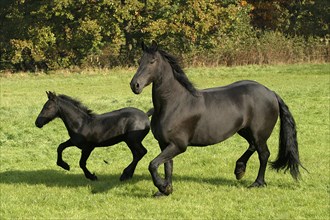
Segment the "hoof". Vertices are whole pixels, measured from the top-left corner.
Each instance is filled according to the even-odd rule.
[[[235,173],[236,177],[237,181],[238,180],[242,179],[245,173],[246,172],[241,172],[239,173]]]
[[[260,182],[256,181],[247,188],[258,188],[265,187],[268,185],[264,182]]]
[[[238,180],[242,179],[245,173],[246,167],[244,163],[242,162],[237,162],[236,165],[234,173],[235,173],[236,177],[237,181]]]
[[[85,177],[91,180],[94,181],[98,180],[97,176],[95,174],[91,174],[88,176]]]
[[[173,191],[173,189],[172,184],[168,184],[166,187],[165,192],[166,195],[168,195],[172,193]]]
[[[57,165],[63,168],[64,169],[69,171],[70,170],[70,166],[65,162],[63,161],[61,162],[57,162]]]
[[[128,180],[132,178],[132,175],[127,174],[123,173],[120,177],[120,181],[124,181]]]
[[[165,196],[169,196],[159,191],[154,194],[153,195],[154,198],[160,198]]]
[[[166,195],[170,195],[173,191],[173,189],[172,184],[166,184],[165,186],[160,189],[160,192]]]

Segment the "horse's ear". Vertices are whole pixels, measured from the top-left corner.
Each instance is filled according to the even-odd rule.
[[[158,45],[156,41],[154,40],[152,40],[152,43],[151,47],[153,51],[157,51],[158,47]]]
[[[56,94],[49,91],[47,92],[46,90],[46,93],[48,97],[48,99],[53,100],[55,99],[56,95]]]
[[[147,46],[145,44],[143,40],[141,43],[141,47],[144,52],[147,50]]]

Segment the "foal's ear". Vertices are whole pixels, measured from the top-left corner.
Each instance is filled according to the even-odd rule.
[[[141,43],[141,47],[144,52],[146,52],[147,48],[147,47],[144,42],[143,40]]]
[[[48,99],[53,100],[55,99],[56,95],[56,94],[49,91],[47,92],[46,90],[46,93],[48,97]]]

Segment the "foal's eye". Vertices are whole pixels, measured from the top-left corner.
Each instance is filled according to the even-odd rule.
[[[153,64],[156,60],[156,58],[152,58],[154,59],[150,60],[150,64]]]

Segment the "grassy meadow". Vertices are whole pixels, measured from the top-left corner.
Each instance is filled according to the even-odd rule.
[[[259,165],[257,154],[253,155],[249,161],[245,177],[240,181],[236,180],[233,172],[236,160],[241,156],[248,146],[244,139],[236,135],[225,141],[216,145],[203,148],[191,148],[174,159],[173,194],[167,197],[153,198],[152,194],[156,192],[147,168],[149,163],[160,151],[150,131],[143,143],[149,152],[139,163],[132,180],[120,183],[119,178],[122,171],[131,161],[131,153],[124,143],[105,148],[96,148],[87,162],[87,167],[98,176],[99,180],[94,182],[85,178],[79,166],[80,150],[74,147],[66,149],[63,153],[63,159],[71,165],[71,171],[64,170],[56,165],[57,146],[68,138],[67,132],[61,120],[57,119],[40,129],[33,124],[47,98],[45,91],[52,91],[77,98],[97,113],[101,113],[132,105],[145,111],[152,107],[151,94],[151,86],[147,87],[141,95],[135,95],[130,91],[129,83],[136,69],[123,69],[99,70],[76,72],[60,71],[55,74],[27,74],[1,75],[0,110],[0,203],[0,219],[179,219],[330,219],[330,214],[330,130],[329,126],[330,64],[305,64],[297,65],[227,67],[209,68],[188,68],[185,72],[198,89],[225,85],[238,80],[246,79],[255,80],[265,85],[279,94],[289,106],[297,124],[299,146],[301,161],[310,173],[301,170],[303,180],[298,183],[294,182],[289,173],[278,173],[268,168],[266,172],[267,187],[254,189],[247,188],[256,178]],[[268,142],[271,153],[270,160],[275,160],[278,149],[278,125]]]

